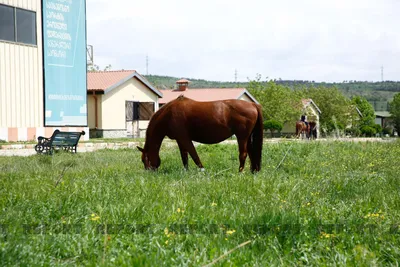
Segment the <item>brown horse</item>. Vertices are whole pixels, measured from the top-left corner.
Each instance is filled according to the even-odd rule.
[[[297,121],[296,124],[296,137],[299,138],[302,134],[303,136],[305,135],[307,139],[309,139],[310,125],[308,125],[303,121]]]
[[[317,125],[315,121],[310,121],[309,124],[309,138],[313,139],[317,139]]]
[[[260,170],[261,166],[261,157],[263,138],[263,122],[261,106],[257,104],[241,100],[229,100],[206,102],[198,102],[181,95],[176,99],[166,104],[157,111],[151,118],[146,134],[146,139],[144,148],[137,147],[142,153],[142,159],[145,169],[157,169],[161,163],[159,153],[161,144],[165,136],[177,141],[184,167],[188,169],[188,152],[196,165],[203,171],[203,166],[192,142],[193,141],[206,144],[213,144],[218,143],[236,134],[239,150],[239,158],[240,162],[239,173],[243,170],[247,156],[248,154],[251,162],[251,171],[256,172]]]

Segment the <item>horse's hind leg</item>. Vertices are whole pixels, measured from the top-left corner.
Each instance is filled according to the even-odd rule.
[[[239,172],[242,172],[244,168],[246,159],[247,157],[247,141],[246,139],[242,140],[243,139],[238,139],[239,153],[239,159],[240,163]]]

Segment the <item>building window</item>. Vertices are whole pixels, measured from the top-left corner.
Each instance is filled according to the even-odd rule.
[[[37,44],[36,27],[36,14],[35,12],[3,5],[0,5],[0,40],[29,44],[35,45]]]
[[[140,102],[126,101],[126,121],[145,120],[150,120],[151,117],[154,113],[155,107],[153,102]]]
[[[15,16],[14,8],[8,6],[0,5],[0,39],[2,40],[11,41],[15,41],[15,19],[14,14]]]

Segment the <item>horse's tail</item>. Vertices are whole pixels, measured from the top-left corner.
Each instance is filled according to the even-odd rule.
[[[256,104],[257,112],[258,112],[257,119],[256,123],[253,129],[252,133],[249,138],[248,145],[248,151],[250,155],[251,165],[251,170],[252,172],[256,172],[260,171],[261,167],[262,150],[263,140],[263,119],[261,107],[260,105]]]

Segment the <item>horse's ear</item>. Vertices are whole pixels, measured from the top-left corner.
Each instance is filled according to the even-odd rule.
[[[144,152],[143,148],[142,148],[138,146],[137,145],[137,149],[141,152],[143,153]]]

